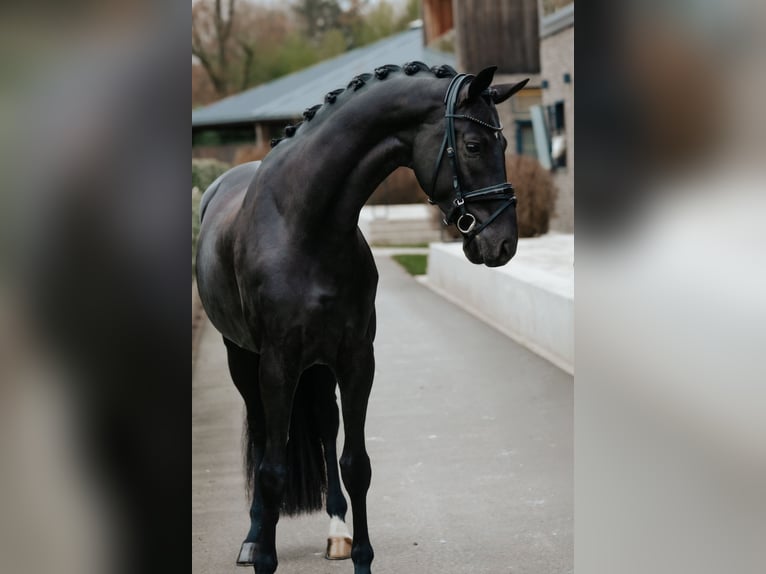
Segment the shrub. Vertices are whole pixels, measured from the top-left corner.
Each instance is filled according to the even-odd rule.
[[[508,155],[506,159],[506,168],[509,181],[513,183],[517,200],[516,208],[519,237],[532,237],[548,233],[550,220],[553,215],[556,192],[551,174],[535,159],[529,156],[521,155]],[[451,225],[445,229],[446,235],[454,239],[461,237],[455,226]],[[440,210],[435,210],[433,216],[435,221],[442,222],[443,216]]]
[[[507,156],[506,167],[509,181],[513,183],[517,199],[516,209],[518,222],[519,237],[534,237],[548,232],[550,219],[553,215],[556,196],[556,191],[551,174],[535,158],[524,155]]]
[[[367,201],[367,205],[389,205],[421,203],[425,201],[425,195],[418,183],[414,173],[410,168],[400,167],[388,176],[378,187]]]
[[[270,150],[270,147],[266,145],[250,145],[246,146],[240,146],[234,156],[233,163],[237,165],[248,162],[262,160]]]
[[[192,159],[192,188],[196,187],[203,193],[211,183],[231,167],[229,164],[213,159]]]

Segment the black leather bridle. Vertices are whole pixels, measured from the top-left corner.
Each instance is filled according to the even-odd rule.
[[[459,231],[470,241],[499,216],[504,211],[516,202],[513,186],[509,183],[503,183],[465,192],[462,188],[456,149],[455,119],[462,119],[471,121],[496,132],[502,131],[502,125],[496,126],[467,115],[455,114],[459,92],[463,85],[472,80],[473,76],[458,74],[450,82],[444,99],[445,109],[445,134],[435,165],[429,197],[429,203],[436,203],[434,199],[435,187],[444,154],[449,158],[453,173],[452,184],[454,195],[452,207],[443,220],[446,225],[455,223]],[[466,203],[484,201],[497,201],[504,199],[504,203],[477,227],[477,218],[466,210]]]

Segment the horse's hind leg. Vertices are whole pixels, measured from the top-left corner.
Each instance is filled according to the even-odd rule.
[[[229,369],[233,381],[246,403],[246,443],[245,450],[248,493],[251,498],[250,517],[250,528],[240,550],[237,560],[237,566],[253,566],[255,546],[261,523],[262,502],[257,483],[257,470],[261,463],[265,449],[266,437],[263,410],[260,394],[258,374],[259,370],[259,356],[242,348],[224,338],[227,351]]]
[[[316,365],[304,373],[304,377],[308,377],[314,393],[313,414],[317,422],[324,451],[327,480],[326,510],[331,520],[325,557],[332,560],[350,559],[352,539],[345,522],[348,506],[341,489],[337,455],[337,437],[339,426],[339,412],[335,394],[336,380],[334,373],[328,367]]]
[[[365,444],[364,429],[368,400],[374,374],[374,357],[371,342],[343,354],[344,359],[338,370],[345,434],[345,441],[340,463],[343,481],[350,496],[353,514],[353,542],[351,554],[355,574],[371,574],[370,566],[374,556],[368,533],[366,498],[371,479],[371,467]]]
[[[282,352],[272,348],[264,350],[260,357],[259,378],[265,425],[266,437],[265,449],[257,473],[257,483],[262,503],[260,527],[257,535],[253,559],[256,574],[274,574],[278,564],[275,542],[277,524],[287,477],[287,445],[293,397],[299,381],[299,376],[294,365],[283,357]]]

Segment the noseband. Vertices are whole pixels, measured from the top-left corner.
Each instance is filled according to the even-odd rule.
[[[445,152],[450,161],[453,173],[452,182],[454,197],[451,208],[444,221],[447,225],[455,223],[459,231],[470,241],[499,216],[505,210],[516,203],[513,186],[509,183],[502,183],[467,192],[462,189],[461,179],[456,150],[455,119],[463,119],[471,121],[495,132],[502,131],[502,125],[496,126],[467,115],[455,114],[459,92],[463,85],[474,77],[464,74],[459,74],[452,79],[447,89],[444,101],[446,107],[445,118],[445,135],[436,162],[428,201],[433,204],[436,182]],[[467,211],[466,203],[484,201],[496,201],[504,200],[503,204],[494,213],[478,226],[475,216]]]

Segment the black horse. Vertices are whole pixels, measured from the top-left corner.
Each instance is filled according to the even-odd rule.
[[[506,182],[504,150],[506,146],[495,108],[527,83],[491,86],[495,68],[487,68],[475,76],[460,74],[445,66],[430,68],[416,61],[400,67],[387,65],[352,79],[347,88],[326,94],[324,105],[307,108],[300,126],[287,126],[284,137],[263,161],[236,166],[213,183],[202,198],[197,274],[200,296],[211,321],[224,336],[231,376],[246,405],[248,477],[252,495],[251,526],[236,562],[254,566],[256,574],[271,574],[277,569],[275,530],[279,515],[321,510],[324,498],[331,521],[327,558],[352,558],[356,574],[369,574],[374,553],[368,537],[366,495],[372,474],[364,437],[366,410],[374,374],[375,298],[378,275],[371,251],[357,226],[359,211],[378,184],[398,166],[411,166],[428,197],[463,234],[463,249],[469,261],[490,266],[502,266],[516,254],[517,234],[514,188]],[[335,390],[340,389],[345,435],[339,470],[352,502],[353,542],[345,525],[347,504],[340,487],[336,447],[339,419]]]

